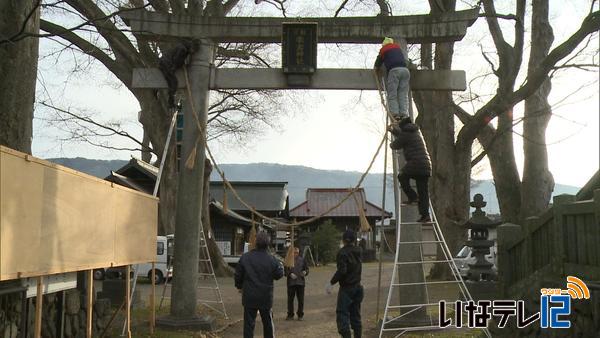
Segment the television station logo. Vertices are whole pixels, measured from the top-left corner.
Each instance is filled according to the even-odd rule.
[[[540,311],[531,314],[527,314],[524,300],[497,300],[463,301],[459,300],[455,302],[453,318],[446,318],[446,302],[443,300],[439,302],[439,327],[443,328],[451,326],[474,328],[486,328],[490,319],[498,317],[498,328],[504,328],[512,316],[516,318],[517,328],[524,328],[539,320],[541,329],[554,328],[563,329],[571,327],[571,321],[567,318],[571,313],[571,300],[589,300],[591,296],[588,286],[580,279],[574,276],[566,276],[566,289],[554,288],[540,288]],[[466,313],[466,320],[462,317]]]

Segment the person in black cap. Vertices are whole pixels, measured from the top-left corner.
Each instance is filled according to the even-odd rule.
[[[390,147],[396,150],[402,149],[406,163],[398,176],[399,184],[409,200],[403,203],[408,206],[418,201],[418,207],[421,217],[416,221],[426,223],[431,221],[429,210],[428,180],[432,172],[432,167],[430,158],[422,135],[417,125],[413,123],[409,117],[400,120],[397,126],[390,126],[389,131],[395,136],[394,141],[391,142]],[[415,180],[416,184],[417,192],[410,186],[410,179]]]
[[[352,338],[350,327],[354,333],[354,338],[360,338],[362,333],[362,329],[360,309],[364,294],[363,286],[360,284],[362,268],[361,253],[361,249],[355,245],[356,241],[356,233],[351,230],[346,230],[343,234],[342,238],[344,245],[339,251],[336,258],[337,269],[326,288],[326,292],[330,294],[333,288],[333,285],[339,282],[340,286],[337,299],[336,316],[337,327],[340,335],[344,338]]]

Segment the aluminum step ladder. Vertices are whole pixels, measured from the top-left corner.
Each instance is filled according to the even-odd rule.
[[[222,296],[210,256],[207,241],[204,232],[203,225],[199,232],[199,244],[200,248],[199,269],[198,289],[207,291],[204,293],[200,293],[201,297],[197,302],[223,315],[225,319],[229,319],[222,297]]]
[[[229,320],[222,296],[210,256],[208,246],[204,232],[203,226],[202,225],[199,234],[199,247],[200,251],[199,255],[198,264],[199,268],[197,286],[197,290],[200,290],[200,297],[197,301],[198,304],[201,304],[214,311],[223,315],[224,319]],[[171,297],[165,295],[167,283],[165,282],[159,306],[159,311],[162,306],[164,299],[170,299]]]
[[[385,308],[378,338],[387,337],[399,337],[408,332],[456,329],[456,326],[441,328],[439,324],[439,301],[443,299],[446,303],[445,311],[449,317],[455,315],[453,306],[457,300],[469,301],[473,300],[448,247],[438,222],[430,200],[430,208],[431,222],[424,223],[418,222],[405,222],[397,221],[396,230],[396,243],[394,264]],[[452,275],[449,280],[427,280],[427,270],[434,264],[446,264],[450,269]],[[402,207],[409,208],[400,204],[400,193],[396,179],[394,179],[397,220],[401,220]],[[450,299],[434,296],[441,287],[445,288],[445,294],[448,287],[456,288],[457,296]],[[432,240],[423,240],[422,233],[423,226],[431,226],[434,235]],[[435,258],[426,258],[424,254],[424,246],[435,246]],[[394,177],[397,177],[398,166],[397,155],[394,153]],[[437,258],[438,248],[443,254],[443,259]],[[484,332],[487,337],[492,337],[487,327]],[[409,233],[409,238],[403,239],[401,235]]]

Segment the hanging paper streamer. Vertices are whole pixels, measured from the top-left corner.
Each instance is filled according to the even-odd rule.
[[[227,213],[228,209],[227,192],[227,186],[225,177],[223,174],[223,198],[222,205],[224,213]]]
[[[249,241],[248,239],[249,247],[249,251],[253,250],[256,246],[256,236],[257,230],[256,232],[255,217],[253,212],[252,214],[252,227],[249,234]]]
[[[295,249],[294,242],[294,227],[292,224],[291,229],[291,242],[286,255],[284,263],[284,266],[289,268],[293,268],[295,259],[294,256],[294,247]]]
[[[360,205],[357,199],[355,194],[353,194],[354,199],[359,213],[360,231],[361,232],[367,232],[371,231],[371,227],[366,217],[366,215],[362,205]]]

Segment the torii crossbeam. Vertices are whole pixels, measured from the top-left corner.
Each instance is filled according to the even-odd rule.
[[[448,42],[458,41],[463,38],[468,27],[472,25],[478,16],[479,8],[460,11],[425,15],[361,17],[320,17],[298,18],[266,17],[204,17],[158,13],[145,10],[129,10],[120,14],[124,21],[140,36],[150,39],[199,38],[209,39],[215,42],[247,42],[280,43],[282,34],[282,23],[293,22],[317,22],[319,27],[318,36],[319,43],[380,43],[383,36],[402,37],[410,44]]]

